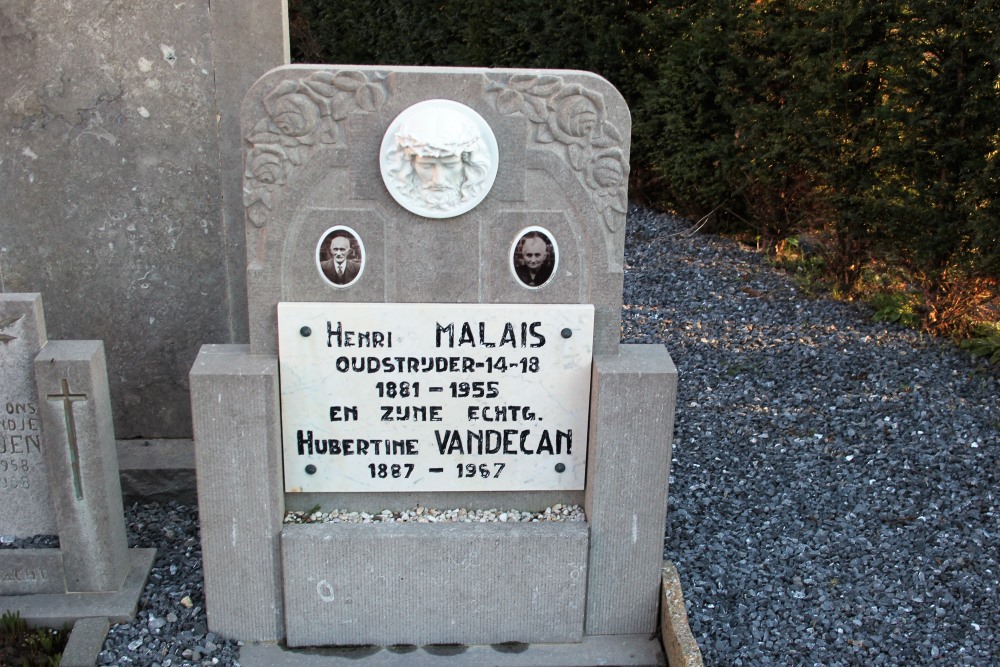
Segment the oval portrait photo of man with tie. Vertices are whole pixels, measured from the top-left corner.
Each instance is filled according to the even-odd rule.
[[[539,227],[528,227],[519,233],[511,247],[511,267],[515,276],[523,286],[535,289],[540,288],[550,280],[556,272],[558,265],[558,249],[554,240],[547,229]]]
[[[358,280],[363,273],[365,261],[364,248],[360,238],[354,230],[344,226],[336,226],[329,229],[323,234],[317,247],[317,262],[321,274],[327,282],[335,287],[342,288],[350,286]]]

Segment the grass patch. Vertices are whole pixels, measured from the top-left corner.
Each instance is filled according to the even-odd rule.
[[[13,612],[5,611],[0,618],[0,665],[15,667],[59,667],[62,653],[70,635],[69,629],[57,630],[46,628],[31,629],[17,611]]]

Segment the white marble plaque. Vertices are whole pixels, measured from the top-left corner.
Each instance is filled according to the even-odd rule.
[[[289,492],[336,492],[566,490],[584,489],[594,317],[593,305],[375,304],[278,303],[278,317],[285,488]]]

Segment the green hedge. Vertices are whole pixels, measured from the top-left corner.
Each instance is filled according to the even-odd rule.
[[[832,275],[849,291],[872,260],[887,259],[904,269],[920,288],[929,319],[951,317],[958,298],[974,306],[965,319],[983,317],[982,307],[997,296],[996,276],[1000,273],[1000,228],[997,157],[1000,144],[1000,15],[993,2],[919,0],[912,2],[699,0],[693,3],[626,0],[464,1],[388,0],[366,3],[329,3],[324,0],[289,0],[294,59],[309,62],[591,69],[609,79],[629,101],[633,117],[633,195],[688,216],[710,216],[717,228],[756,236],[765,246],[803,233],[814,237]]]

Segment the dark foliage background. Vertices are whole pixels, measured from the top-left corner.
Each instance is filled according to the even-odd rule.
[[[846,297],[880,288],[895,292],[890,308],[915,310],[916,321],[929,330],[965,334],[978,322],[1000,320],[997,308],[1000,243],[998,156],[1000,149],[1000,10],[995,1],[708,0],[693,2],[642,0],[507,0],[384,0],[368,3],[330,3],[323,0],[289,0],[293,59],[299,62],[585,69],[607,77],[628,100],[633,116],[632,193],[636,199],[707,222],[713,230],[732,233],[781,253],[789,242]]]

